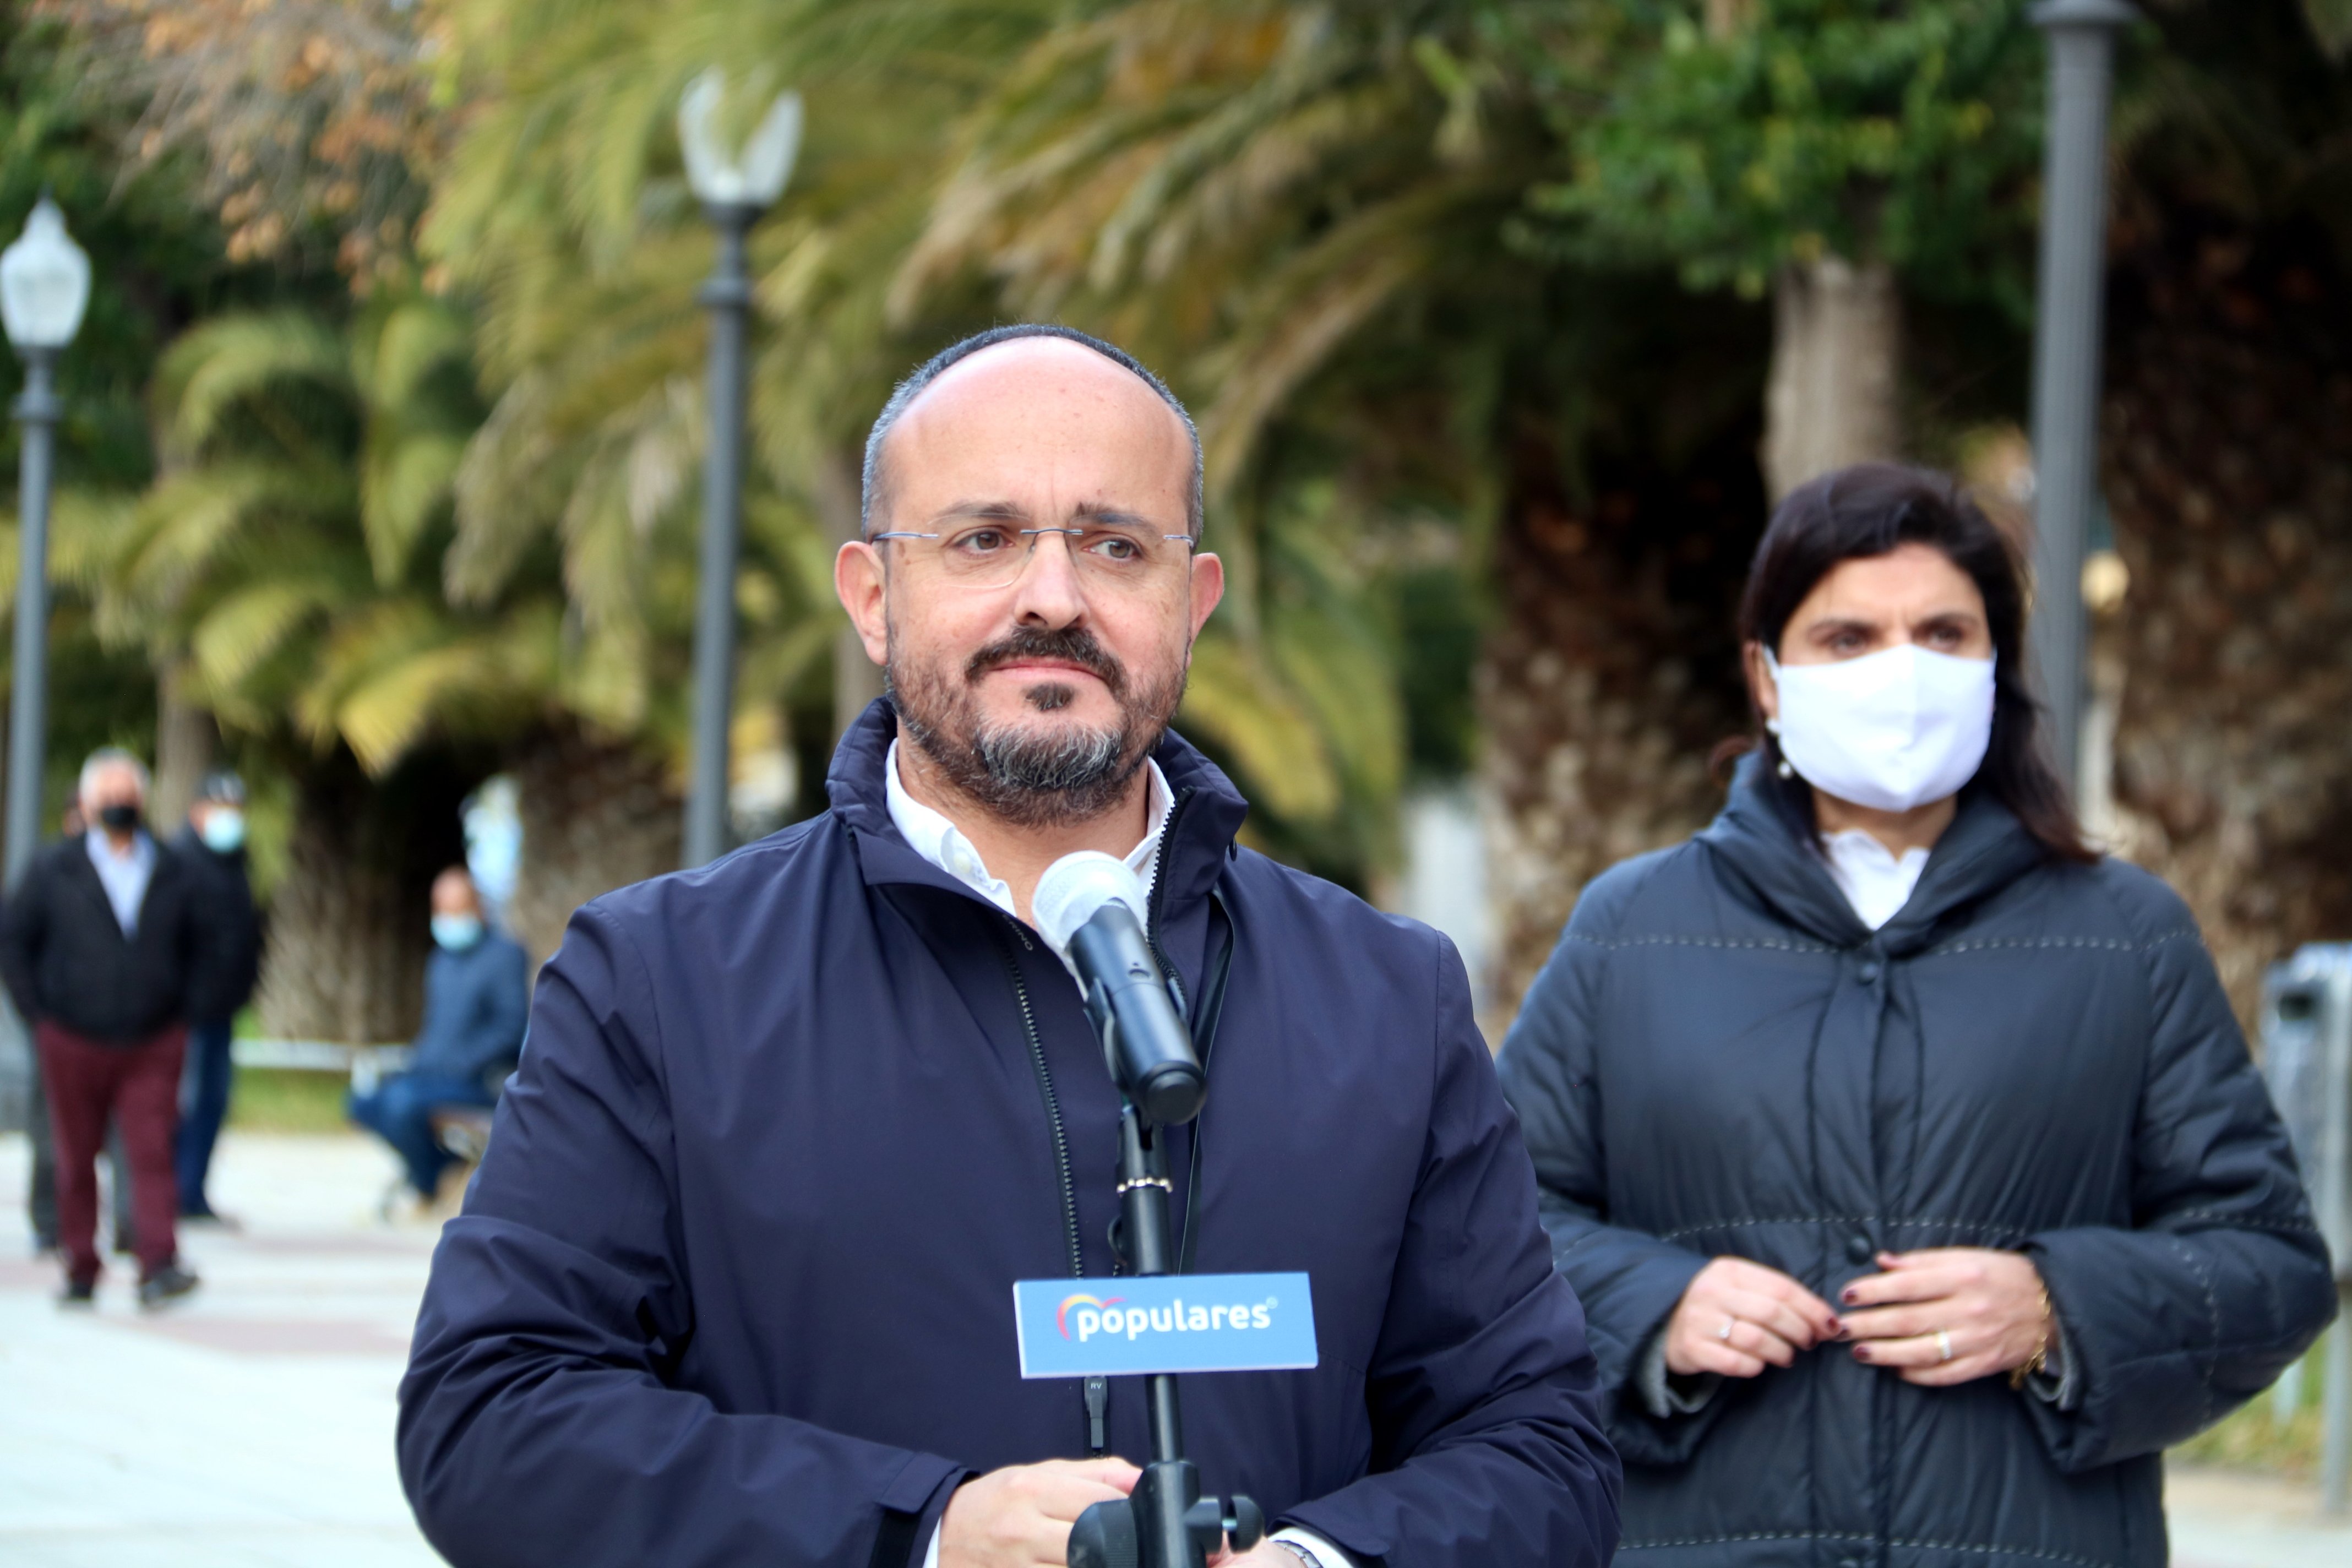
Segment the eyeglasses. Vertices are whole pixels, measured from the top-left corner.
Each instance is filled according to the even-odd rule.
[[[1135,590],[1168,579],[1184,568],[1198,542],[1188,534],[1164,534],[1139,526],[1100,523],[1082,527],[1015,529],[1003,523],[984,521],[947,532],[893,531],[870,535],[870,541],[905,541],[908,555],[950,582],[976,588],[1003,588],[1017,579],[1034,552],[1039,537],[1063,535],[1080,578],[1093,587]]]

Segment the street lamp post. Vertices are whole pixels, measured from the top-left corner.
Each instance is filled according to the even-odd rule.
[[[699,77],[686,92],[677,116],[688,181],[719,237],[717,266],[697,298],[710,312],[705,474],[693,673],[691,759],[684,825],[684,864],[690,868],[716,858],[724,848],[729,776],[736,614],[734,586],[740,547],[751,282],[746,262],[746,239],[752,224],[782,194],[798,149],[803,109],[797,93],[780,94],[739,153],[721,144],[716,123],[724,92],[723,75],[715,69]]]
[[[67,234],[61,212],[45,193],[29,216],[23,235],[0,253],[0,323],[26,367],[26,385],[13,410],[21,426],[19,528],[20,545],[5,814],[5,885],[11,889],[38,844],[46,743],[46,661],[48,611],[46,574],[55,429],[61,409],[52,381],[55,360],[78,331],[90,289],[90,261]],[[0,1099],[8,1101],[0,1126],[26,1114],[16,1103],[31,1076],[28,1043],[12,1005],[0,999]]]
[[[2048,103],[2032,396],[2035,539],[2032,649],[2049,713],[2055,763],[2071,788],[2079,788],[2080,739],[2086,689],[2087,623],[2081,585],[2088,526],[2096,502],[2096,406],[2099,395],[2106,204],[2105,150],[2115,36],[2138,15],[2125,0],[2042,0],[2030,15],[2049,37]]]

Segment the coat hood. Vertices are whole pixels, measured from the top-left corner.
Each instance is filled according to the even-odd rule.
[[[1872,942],[1874,934],[1853,910],[1832,878],[1826,859],[1814,842],[1812,824],[1800,817],[1770,783],[1764,754],[1756,752],[1740,760],[1725,809],[1697,839],[1722,858],[1756,897],[1781,918],[1831,946],[1852,947]],[[2046,860],[2047,852],[2006,806],[1974,786],[1963,790],[1955,819],[1936,845],[1910,900],[1874,936],[1881,950],[1898,956],[1925,947],[1945,916],[1995,894]]]

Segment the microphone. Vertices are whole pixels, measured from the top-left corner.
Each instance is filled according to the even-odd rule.
[[[1180,1125],[1197,1115],[1205,1096],[1205,1079],[1188,1031],[1148,943],[1145,926],[1146,900],[1140,880],[1124,862],[1100,851],[1081,851],[1058,859],[1041,877],[1032,901],[1038,928],[1053,949],[1077,973],[1114,1080],[1150,1124]]]

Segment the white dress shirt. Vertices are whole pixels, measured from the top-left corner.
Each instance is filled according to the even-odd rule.
[[[1915,847],[1897,857],[1874,837],[1861,829],[1848,829],[1822,837],[1822,847],[1832,877],[1859,918],[1874,931],[1885,926],[1907,901],[1927,863],[1930,850]]]
[[[925,859],[1010,914],[1016,910],[1008,882],[991,875],[969,838],[947,817],[914,798],[903,784],[898,765],[898,743],[894,739],[886,756],[886,797],[890,818],[911,847]],[[1148,896],[1156,879],[1161,842],[1173,795],[1157,762],[1147,759],[1148,784],[1146,835],[1123,859],[1143,882]],[[1351,1559],[1334,1544],[1309,1531],[1288,1526],[1274,1533],[1273,1540],[1294,1542],[1312,1553],[1324,1568],[1356,1568]],[[928,1543],[922,1568],[940,1568],[940,1533],[935,1526]]]
[[[135,830],[128,850],[117,851],[106,832],[93,827],[84,834],[87,853],[100,880],[110,907],[126,939],[135,938],[140,912],[152,873],[156,858],[155,843],[143,829]]]
[[[888,812],[895,826],[919,855],[1010,914],[1017,912],[1009,883],[990,874],[971,842],[950,819],[915,798],[904,786],[898,766],[898,742],[893,740],[886,757],[886,794]],[[1148,784],[1146,835],[1123,858],[1143,884],[1148,898],[1155,882],[1161,840],[1173,795],[1157,762],[1147,759]]]

